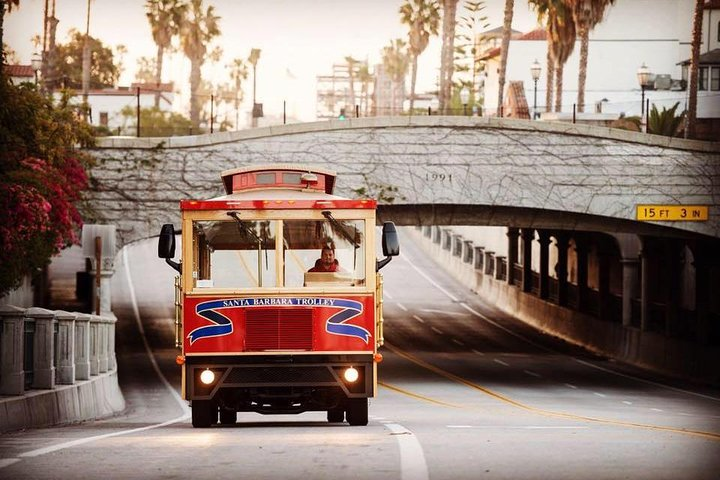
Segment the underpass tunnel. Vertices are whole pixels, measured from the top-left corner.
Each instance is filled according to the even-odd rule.
[[[445,269],[484,299],[528,323],[571,342],[608,356],[682,377],[694,377],[708,383],[720,383],[720,371],[706,363],[716,356],[720,341],[720,300],[710,292],[720,291],[720,268],[717,254],[720,242],[711,238],[685,238],[673,235],[664,236],[618,232],[613,233],[514,226],[424,225],[404,228],[406,232]]]

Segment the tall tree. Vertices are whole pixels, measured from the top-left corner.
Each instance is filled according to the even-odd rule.
[[[469,73],[469,80],[457,81],[452,82],[451,88],[461,89],[463,85],[468,87],[474,100],[479,100],[478,80],[479,75],[483,71],[484,65],[479,59],[477,48],[479,39],[475,33],[479,27],[484,29],[488,28],[487,17],[482,13],[485,8],[484,0],[466,0],[463,5],[463,10],[456,25],[455,45],[453,74]],[[448,100],[448,109],[452,110],[451,104],[452,92]]]
[[[454,60],[455,44],[457,5],[459,0],[442,0],[442,41],[441,56],[440,85],[438,98],[439,102],[439,108],[442,115],[448,115],[449,101],[451,96],[452,84],[452,79],[454,71]]]
[[[548,42],[548,91],[553,83],[550,74],[551,64],[554,70],[555,109],[556,113],[562,111],[563,70],[564,65],[574,49],[576,38],[575,22],[572,17],[572,11],[565,0],[528,0],[534,7],[541,23],[545,23]],[[547,99],[546,109],[550,112],[549,108],[552,103],[552,93]]]
[[[501,54],[499,71],[498,102],[498,113],[502,112],[504,100],[504,88],[506,72],[507,60],[512,28],[511,29],[513,16],[514,0],[506,0],[505,3],[503,33],[501,47]]]
[[[414,101],[417,73],[417,63],[419,55],[423,53],[428,46],[430,35],[438,35],[439,13],[439,7],[436,1],[432,0],[406,0],[406,3],[402,5],[399,11],[401,18],[401,22],[409,27],[409,51],[412,61],[411,87],[410,94],[410,111],[411,115],[414,107]]]
[[[584,112],[585,102],[585,87],[586,83],[589,43],[589,33],[596,25],[602,21],[606,10],[610,5],[614,4],[615,0],[567,0],[568,4],[572,10],[572,15],[577,29],[577,33],[580,39],[580,53],[578,83],[578,94],[577,103],[579,112]]]
[[[155,81],[156,76],[156,59],[148,57],[142,56],[137,61],[137,69],[135,75],[135,81],[138,83],[151,83]]]
[[[207,47],[214,38],[220,34],[218,22],[220,17],[215,15],[214,6],[209,6],[205,10],[202,0],[191,0],[187,13],[181,24],[180,34],[181,44],[184,53],[191,63],[190,84],[191,97],[190,102],[190,119],[194,128],[198,128],[200,117],[200,100],[197,93],[201,83],[201,68],[206,59]]]
[[[172,37],[179,35],[182,21],[186,14],[187,6],[182,0],[147,0],[145,6],[147,18],[151,28],[153,39],[157,46],[155,66],[155,83],[159,86],[162,82],[162,71],[165,51],[171,48]],[[159,107],[160,97],[159,90],[155,95],[155,107]]]
[[[394,114],[395,107],[397,102],[397,86],[404,84],[410,61],[409,54],[407,51],[407,44],[401,39],[396,39],[390,42],[390,45],[383,48],[382,57],[382,63],[386,73],[391,78],[391,110],[390,115]]]
[[[361,102],[364,106],[363,108],[364,116],[368,117],[369,103],[369,83],[373,81],[373,76],[370,72],[367,60],[361,64],[358,70],[358,78],[362,85],[361,92]]]
[[[699,62],[704,0],[696,0],[693,18],[693,23],[691,47],[691,54],[689,70],[689,83],[688,90],[689,98],[688,103],[687,126],[685,130],[685,138],[694,138],[696,134],[697,110],[698,77],[699,73]]]
[[[72,28],[69,32],[70,40],[64,44],[57,44],[55,53],[57,58],[56,73],[56,79],[50,79],[55,87],[63,82],[68,87],[78,88],[82,85],[83,75],[83,58],[86,42],[86,35]],[[89,74],[89,88],[105,88],[114,86],[117,82],[120,74],[112,48],[108,47],[101,41],[91,36],[87,36],[87,43],[91,52],[91,58]]]
[[[243,97],[242,82],[248,78],[248,66],[244,59],[236,58],[227,66],[230,70],[230,78],[234,85],[234,96],[235,120],[235,129],[238,129],[239,121],[239,107]]]

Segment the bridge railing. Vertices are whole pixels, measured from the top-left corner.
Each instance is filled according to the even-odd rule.
[[[52,389],[57,385],[71,385],[117,369],[115,350],[115,317],[111,315],[94,315],[83,313],[47,310],[35,307],[26,309],[10,306],[0,306],[0,395],[24,395],[28,389]]]

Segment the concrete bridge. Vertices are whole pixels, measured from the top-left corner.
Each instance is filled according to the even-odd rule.
[[[618,232],[677,237],[720,237],[720,145],[589,126],[494,118],[428,116],[371,118],[289,125],[189,137],[101,139],[91,153],[99,163],[91,171],[93,189],[86,199],[98,222],[117,224],[121,244],[155,235],[162,223],[179,223],[179,199],[213,197],[223,193],[219,175],[222,170],[255,163],[304,163],[333,169],[338,172],[337,194],[351,197],[368,196],[380,199],[380,217],[405,225],[502,225],[511,227]],[[709,220],[700,222],[635,222],[637,204],[709,206]]]

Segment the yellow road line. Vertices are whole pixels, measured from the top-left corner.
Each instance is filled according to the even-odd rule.
[[[424,361],[386,342],[384,346],[397,355],[419,366],[451,380],[479,391],[502,402],[523,410],[543,416],[583,421],[609,425],[644,429],[677,433],[704,438],[720,442],[720,434],[716,433],[672,427],[598,418],[552,411],[530,406],[472,382]]]
[[[417,394],[393,385],[389,384],[385,382],[378,382],[378,384],[388,389],[402,394],[410,397],[434,404],[446,407],[457,408],[464,408],[462,406],[444,402],[439,400],[434,399],[423,395]]]

